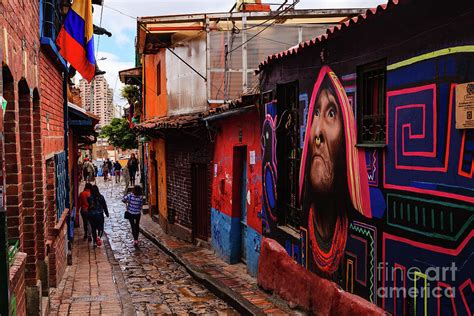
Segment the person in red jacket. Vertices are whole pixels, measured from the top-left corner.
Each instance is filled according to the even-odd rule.
[[[88,216],[89,206],[88,199],[91,195],[92,184],[90,183],[86,183],[83,191],[79,194],[78,205],[78,209],[80,212],[81,216],[83,220],[84,232],[84,240],[89,239],[89,242],[91,239],[90,234],[88,231],[88,227],[89,221]]]

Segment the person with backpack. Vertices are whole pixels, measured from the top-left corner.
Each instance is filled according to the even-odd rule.
[[[114,166],[115,179],[115,183],[120,183],[120,179],[122,167],[119,161],[115,161]]]
[[[138,247],[139,227],[140,220],[142,207],[143,206],[142,189],[139,185],[135,185],[131,193],[127,194],[122,200],[123,202],[127,204],[127,209],[125,213],[124,218],[129,220],[131,226],[133,238],[134,239],[133,244],[136,247]]]
[[[100,194],[99,188],[95,184],[91,190],[91,194],[88,199],[89,205],[89,219],[91,224],[92,230],[92,238],[94,243],[94,247],[101,246],[102,242],[101,237],[103,236],[104,228],[104,213],[109,218],[109,214],[106,202],[104,196]]]
[[[90,233],[88,230],[89,222],[88,216],[89,212],[89,206],[88,199],[91,195],[92,185],[91,183],[86,183],[83,191],[79,194],[78,203],[78,209],[81,215],[83,221],[84,231],[84,240],[88,239],[91,240]]]
[[[84,163],[83,164],[83,169],[84,181],[89,182],[95,181],[94,180],[95,176],[95,172],[93,164],[88,160],[90,159],[85,159]]]
[[[130,184],[131,186],[135,186],[135,177],[138,170],[138,164],[139,166],[138,160],[136,157],[134,153],[132,153],[127,163],[128,170],[130,177]]]

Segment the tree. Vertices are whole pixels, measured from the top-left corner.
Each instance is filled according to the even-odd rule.
[[[136,133],[131,129],[129,123],[127,119],[121,118],[113,118],[110,124],[103,127],[100,136],[103,137],[108,138],[110,144],[114,146],[114,147],[118,147],[124,150],[129,149],[134,149],[138,148],[137,137]]]
[[[135,85],[126,85],[122,88],[121,92],[121,96],[125,99],[126,99],[129,105],[134,107],[134,116],[140,116],[140,108],[136,106],[140,104],[141,99],[139,87]]]

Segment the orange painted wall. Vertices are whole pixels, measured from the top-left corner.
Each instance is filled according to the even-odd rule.
[[[154,117],[165,116],[167,113],[167,102],[166,79],[166,54],[165,50],[162,50],[154,55],[145,55],[143,59],[145,90],[145,112],[145,119],[147,120]],[[161,72],[161,91],[160,95],[157,95],[157,65],[160,64]]]
[[[155,151],[156,158],[158,171],[158,199],[159,213],[163,218],[167,218],[167,203],[166,176],[165,148],[165,140],[161,139],[154,139],[150,142],[149,149]],[[149,195],[149,201],[150,205],[155,206],[157,197],[156,198],[155,183],[155,167],[152,163],[150,158],[148,169]],[[150,153],[148,157],[151,157]]]

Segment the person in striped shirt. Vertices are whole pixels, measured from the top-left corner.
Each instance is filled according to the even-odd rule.
[[[142,193],[142,189],[139,185],[135,185],[131,193],[127,194],[122,200],[123,202],[127,204],[127,210],[125,216],[130,222],[133,236],[134,240],[134,246],[138,248],[139,225],[143,203]]]

